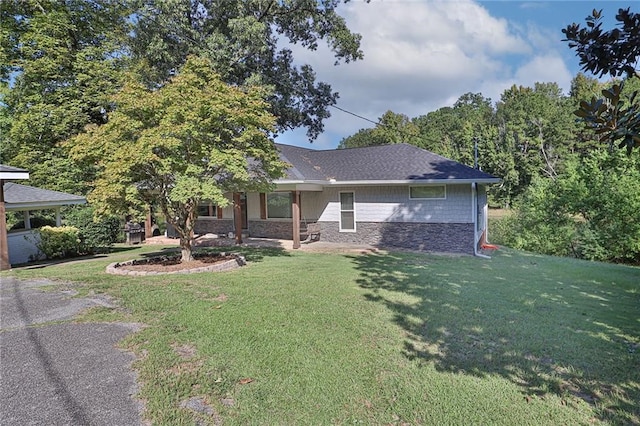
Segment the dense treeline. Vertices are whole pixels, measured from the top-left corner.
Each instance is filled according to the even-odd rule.
[[[341,141],[339,147],[344,148],[405,142],[418,146],[468,165],[474,166],[474,143],[478,145],[478,162],[481,169],[503,179],[502,183],[492,188],[491,201],[495,207],[509,207],[529,186],[535,177],[556,179],[562,171],[566,160],[574,156],[583,157],[594,149],[605,147],[594,132],[585,129],[574,114],[581,101],[598,95],[613,83],[600,83],[597,79],[578,74],[572,81],[570,93],[565,95],[556,83],[536,83],[533,87],[513,86],[503,92],[499,101],[495,102],[479,93],[468,93],[461,96],[452,107],[445,107],[411,119],[403,114],[387,111],[379,120],[379,124],[373,128],[363,129]],[[639,79],[630,79],[623,90],[631,92],[640,88]]]
[[[518,248],[550,254],[573,256],[590,259],[637,263],[640,259],[640,153],[634,152],[629,155],[608,149],[593,131],[584,128],[574,113],[582,100],[597,96],[615,82],[603,83],[579,73],[573,80],[569,94],[565,95],[556,83],[537,83],[532,87],[513,86],[503,92],[499,101],[495,103],[479,93],[468,93],[461,96],[452,107],[445,107],[414,118],[389,111],[384,114],[376,127],[359,131],[341,141],[340,148],[406,142],[456,160],[470,166],[474,165],[474,144],[478,146],[478,166],[483,170],[501,178],[503,182],[490,188],[490,203],[495,207],[512,208],[513,215],[497,226],[496,233],[502,243]],[[623,88],[630,93],[640,88],[639,79],[629,79]]]

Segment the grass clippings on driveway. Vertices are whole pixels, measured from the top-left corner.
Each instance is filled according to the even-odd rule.
[[[160,248],[144,247],[100,259],[13,271],[18,278],[39,276],[77,281],[82,292],[108,293],[120,300],[120,310],[96,309],[85,320],[126,320],[146,323],[147,327],[122,343],[135,352],[142,385],[140,397],[146,404],[146,415],[153,424],[193,424],[195,420],[211,424],[531,424],[640,424],[640,269],[499,250],[491,260],[403,253],[338,254],[293,252],[274,249],[243,249],[250,265],[232,272],[136,278],[104,274],[107,263],[126,260]]]

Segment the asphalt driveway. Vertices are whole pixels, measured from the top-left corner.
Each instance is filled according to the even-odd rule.
[[[117,342],[137,329],[137,324],[111,323],[74,323],[70,321],[81,311],[94,306],[112,306],[107,298],[75,298],[72,287],[64,287],[45,280],[22,281],[7,277],[0,280],[0,425],[141,425],[142,405],[134,398],[137,388],[135,375],[131,368],[134,356],[116,347]]]

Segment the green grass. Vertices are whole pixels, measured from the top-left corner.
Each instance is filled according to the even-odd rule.
[[[142,385],[139,397],[146,402],[146,415],[153,424],[193,424],[196,420],[229,424],[473,424],[511,425],[640,424],[640,269],[499,250],[492,259],[406,254],[327,254],[254,249],[245,251],[250,265],[232,272],[130,278],[104,274],[107,263],[147,255],[158,247],[143,247],[97,259],[12,271],[18,277],[44,277],[81,282],[80,291],[108,293],[120,299],[121,309],[90,311],[83,320],[143,322],[148,326],[122,343],[138,355],[136,365]],[[182,402],[191,397],[201,397],[215,412],[211,416],[180,407]]]

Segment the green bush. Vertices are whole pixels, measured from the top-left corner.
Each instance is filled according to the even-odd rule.
[[[640,169],[640,157],[627,157],[618,152],[595,151],[583,159],[569,159],[564,165],[562,173],[555,180],[536,178],[518,201],[515,215],[500,220],[492,230],[492,241],[516,248],[550,255],[573,256],[583,259],[636,264],[640,263]]]
[[[69,226],[58,227],[45,226],[35,231],[39,234],[39,240],[36,244],[38,248],[47,259],[62,258],[77,256],[81,253],[81,245],[77,228]]]
[[[103,251],[107,249],[120,240],[122,236],[122,226],[118,217],[111,216],[94,220],[94,209],[91,207],[82,207],[80,208],[74,208],[65,214],[65,223],[78,229],[83,251],[87,253],[93,253]]]
[[[489,241],[493,244],[512,246],[513,241],[512,239],[514,224],[514,215],[516,214],[512,213],[499,218],[489,218],[488,228],[489,226]]]

